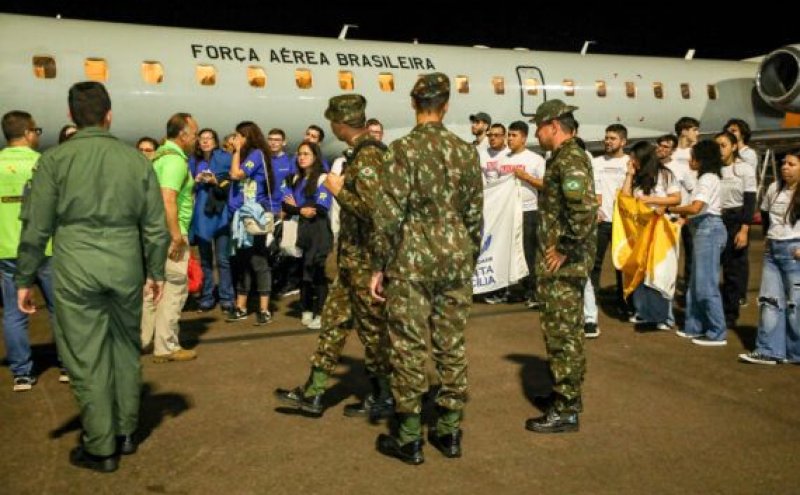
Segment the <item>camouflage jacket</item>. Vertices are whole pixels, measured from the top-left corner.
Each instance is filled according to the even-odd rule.
[[[357,155],[348,159],[344,172],[344,184],[336,199],[340,207],[340,227],[338,239],[338,264],[340,268],[369,270],[368,251],[369,241],[372,235],[372,224],[371,219],[374,208],[374,202],[380,186],[378,180],[378,170],[383,164],[383,150],[377,146],[362,146]],[[367,134],[357,137],[354,143],[354,148],[371,137]]]
[[[538,225],[539,251],[537,257],[537,275],[544,277],[587,277],[593,266],[596,250],[597,237],[596,216],[598,205],[596,200],[591,163],[586,154],[577,144],[574,139],[569,139],[562,144],[547,162],[544,178],[544,189],[539,198],[540,221]],[[555,274],[546,273],[545,250],[553,246],[568,258]]]
[[[478,156],[474,147],[446,129],[441,123],[418,124],[408,135],[393,142],[389,147],[381,173],[381,187],[373,218],[375,233],[372,246],[372,266],[375,271],[385,270],[387,277],[411,280],[467,281],[472,278],[479,251],[483,218],[482,210],[483,202],[482,182]]]

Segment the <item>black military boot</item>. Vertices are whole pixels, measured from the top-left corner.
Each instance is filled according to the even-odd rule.
[[[86,451],[82,445],[80,445],[73,448],[70,452],[69,458],[70,462],[74,466],[92,470],[103,473],[110,473],[118,470],[119,459],[116,455],[106,456],[100,456],[94,455]]]
[[[550,433],[575,432],[579,430],[579,421],[577,412],[558,412],[555,408],[551,408],[545,415],[527,420],[525,426],[528,430],[540,433]]]
[[[423,463],[424,459],[422,448],[424,441],[420,438],[401,446],[398,439],[390,435],[384,434],[380,434],[377,438],[376,443],[376,447],[378,451],[385,455],[397,458],[405,463],[413,465],[419,465]]]
[[[127,435],[120,435],[116,436],[117,448],[118,454],[125,455],[130,455],[134,454],[137,450],[138,446],[136,439],[132,433]]]
[[[388,383],[387,379],[371,375],[370,380],[372,391],[365,399],[357,403],[346,405],[344,409],[344,415],[350,417],[368,417],[372,421],[377,421],[383,419],[390,418],[394,413],[394,401]]]
[[[463,436],[463,431],[459,428],[454,433],[439,436],[434,429],[429,430],[428,437],[429,442],[446,457],[451,458],[460,458],[462,455],[461,444],[461,440]]]
[[[290,390],[279,388],[275,390],[274,395],[279,401],[287,405],[305,412],[314,417],[321,417],[324,410],[322,403],[322,398],[323,394],[319,394],[306,397],[304,391],[304,387],[297,387]]]
[[[545,413],[554,406],[558,395],[554,392],[549,393],[551,394],[545,395],[534,396],[533,401],[535,406]],[[583,413],[582,398],[579,396],[571,402],[575,411],[579,413]]]

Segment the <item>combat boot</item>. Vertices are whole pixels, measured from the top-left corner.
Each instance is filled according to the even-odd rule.
[[[420,438],[402,445],[400,443],[398,439],[390,435],[384,434],[380,434],[377,439],[376,443],[376,447],[378,451],[385,455],[397,458],[405,463],[413,465],[421,465],[424,461],[424,457],[422,449],[424,441]]]
[[[528,430],[540,433],[550,433],[575,432],[579,430],[579,424],[578,413],[574,412],[558,412],[555,408],[551,408],[545,415],[535,418],[531,418],[527,420],[525,426]]]
[[[461,440],[463,436],[463,430],[459,429],[452,433],[439,436],[435,430],[429,430],[428,437],[429,442],[446,457],[451,458],[460,458],[462,455],[461,444]]]
[[[370,382],[372,391],[365,399],[357,403],[346,405],[344,409],[344,415],[350,417],[369,417],[370,421],[376,421],[388,418],[392,416],[394,412],[394,402],[389,385],[388,380],[384,377],[370,376]]]
[[[320,369],[312,368],[310,375],[304,387],[297,387],[290,390],[279,388],[275,390],[274,395],[278,400],[285,404],[310,414],[315,417],[321,417],[324,410],[322,399],[325,390],[325,386],[327,379],[327,373]]]

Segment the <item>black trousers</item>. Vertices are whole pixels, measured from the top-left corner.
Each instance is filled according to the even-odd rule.
[[[605,255],[612,238],[612,222],[601,222],[598,225],[597,236],[596,259],[591,274],[591,279],[593,287],[596,293],[600,290],[600,278]],[[623,309],[627,309],[627,305],[624,298],[622,275],[621,271],[615,269],[616,283],[616,298],[617,302]]]
[[[742,225],[742,208],[732,208],[724,210],[722,217],[727,233],[727,242],[721,257],[722,273],[722,300],[726,321],[735,322],[739,316],[739,300],[743,298],[742,294],[746,294],[749,273],[748,256],[748,247],[739,250],[734,247],[734,240]]]
[[[257,292],[261,295],[269,295],[271,288],[271,271],[269,261],[269,257],[265,241],[267,236],[254,236],[253,246],[248,248],[238,249],[233,258],[233,272],[235,283],[236,291],[238,295],[245,295],[250,293],[253,275],[255,279]]]

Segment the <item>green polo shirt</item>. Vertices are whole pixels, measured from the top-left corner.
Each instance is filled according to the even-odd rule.
[[[182,235],[188,235],[192,215],[193,205],[192,191],[194,184],[189,174],[188,159],[184,151],[171,140],[167,140],[156,152],[156,158],[153,164],[160,187],[171,189],[178,192],[177,201],[179,226]]]
[[[25,185],[31,178],[40,154],[26,146],[6,147],[0,151],[0,259],[16,259],[22,225],[19,219]],[[49,242],[46,251],[47,256],[52,255],[52,246]]]

